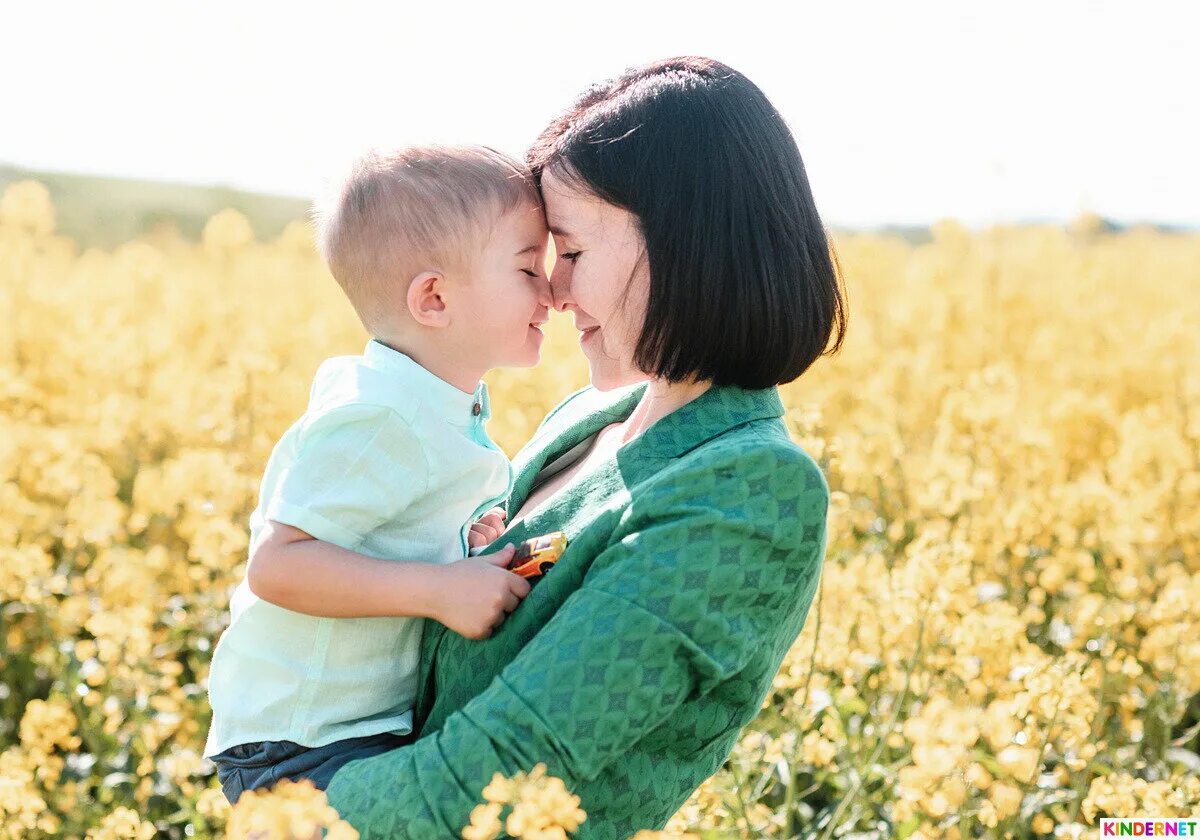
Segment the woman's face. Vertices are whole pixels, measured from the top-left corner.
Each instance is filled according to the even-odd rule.
[[[649,285],[648,265],[644,255],[644,243],[634,215],[568,184],[549,169],[542,174],[542,189],[549,226],[554,240],[556,259],[550,280],[555,309],[573,312],[582,350],[589,361],[592,385],[604,392],[649,378],[633,364],[634,349],[643,324]],[[627,283],[629,287],[627,300],[621,300]]]

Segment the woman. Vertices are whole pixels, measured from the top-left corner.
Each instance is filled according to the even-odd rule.
[[[592,384],[561,401],[514,460],[515,485],[506,510],[509,525],[494,547],[563,530],[571,542],[558,562],[485,640],[469,640],[432,621],[425,628],[414,743],[342,766],[328,787],[329,800],[367,839],[457,837],[494,773],[509,775],[542,762],[576,794],[588,815],[577,838],[627,838],[641,828],[660,828],[699,785],[723,764],[744,726],[754,718],[787,651],[802,629],[817,585],[826,542],[827,485],[816,463],[788,437],[777,385],[794,380],[824,353],[837,351],[845,328],[844,299],[798,151],[789,129],[758,88],[726,65],[688,56],[637,68],[589,90],[541,135],[527,156],[543,194],[558,256],[550,280],[556,308],[573,313]]]

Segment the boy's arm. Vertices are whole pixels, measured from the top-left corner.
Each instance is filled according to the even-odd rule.
[[[430,562],[383,560],[367,556],[318,539],[298,528],[268,519],[265,527],[267,531],[251,556],[247,572],[247,584],[257,597],[287,609],[315,616],[345,618],[389,616],[437,617],[438,577],[444,567]]]
[[[304,418],[298,436],[298,451],[262,500],[264,530],[252,551],[246,582],[257,597],[293,611],[328,617],[409,616],[429,618],[434,611],[431,599],[439,591],[434,582],[444,568],[421,557],[379,559],[342,547],[359,545],[363,536],[397,515],[427,490],[429,466],[422,445],[407,421],[387,406],[351,402]]]

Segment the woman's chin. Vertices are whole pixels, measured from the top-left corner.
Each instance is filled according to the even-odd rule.
[[[614,390],[645,381],[649,378],[646,374],[637,371],[619,370],[613,370],[599,367],[589,361],[590,375],[590,384],[597,390],[604,392]]]

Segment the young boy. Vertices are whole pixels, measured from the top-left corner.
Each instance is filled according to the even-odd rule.
[[[536,365],[551,299],[543,265],[548,233],[539,197],[524,164],[483,146],[426,146],[360,157],[334,199],[315,210],[321,254],[371,337],[362,355],[329,358],[317,369],[306,412],[283,434],[270,455],[253,515],[248,569],[231,598],[231,622],[214,650],[208,688],[213,718],[203,756],[214,759],[224,791],[232,803],[247,789],[268,786],[282,778],[309,778],[321,789],[344,763],[411,742],[418,651],[425,618],[437,620],[468,638],[486,638],[530,591],[526,580],[504,568],[514,555],[512,546],[485,558],[466,556],[502,528],[496,510],[471,524],[512,491],[512,465],[483,429],[490,412],[487,388],[480,378],[490,367]]]

